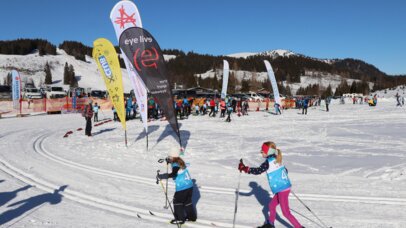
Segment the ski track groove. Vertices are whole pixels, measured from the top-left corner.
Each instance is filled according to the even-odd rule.
[[[125,215],[137,218],[159,222],[168,223],[168,220],[173,219],[173,215],[157,212],[153,212],[149,210],[132,206],[128,206],[123,204],[99,198],[76,191],[67,189],[66,191],[59,193],[68,199],[82,204],[119,214]],[[46,192],[53,192],[54,190],[59,188],[59,186],[38,178],[19,169],[0,158],[0,170],[13,177],[27,184]],[[186,227],[194,227],[198,228],[207,227],[232,227],[232,224],[201,219],[199,219],[193,223],[186,223]],[[50,133],[38,136],[34,141],[33,146],[34,150],[41,148],[41,143]],[[238,228],[247,228],[251,226],[237,225]]]
[[[97,168],[81,164],[67,160],[50,153],[43,147],[43,143],[48,136],[49,138],[50,133],[39,136],[37,139],[36,139],[33,146],[35,151],[39,154],[49,159],[69,167],[79,169],[84,171],[91,172],[96,174],[101,175],[133,182],[140,183],[148,185],[155,186],[155,180],[147,178],[111,171]],[[391,205],[399,205],[406,206],[406,199],[402,198],[374,197],[352,196],[323,195],[318,194],[297,194],[300,198],[304,200],[337,202],[360,203],[380,204]],[[230,188],[226,188],[203,186],[199,186],[200,191],[209,193],[220,194],[235,195],[235,189]],[[244,193],[248,193],[250,191],[241,189],[240,192]],[[291,196],[291,199],[295,200],[297,199]],[[173,187],[173,184],[170,185]]]

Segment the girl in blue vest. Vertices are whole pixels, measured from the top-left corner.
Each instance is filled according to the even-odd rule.
[[[183,224],[187,221],[196,221],[197,217],[192,203],[193,187],[194,184],[186,166],[185,162],[179,157],[179,148],[173,148],[170,152],[166,162],[171,163],[172,171],[170,174],[161,174],[157,177],[161,179],[166,179],[171,178],[175,181],[176,189],[174,196],[173,202],[174,208],[174,214],[175,218],[170,222],[173,224]]]
[[[247,166],[241,161],[238,167],[239,170],[248,174],[258,175],[266,171],[269,184],[274,196],[269,204],[269,209],[270,213],[269,218],[269,223],[262,226],[262,228],[274,228],[274,224],[276,217],[276,207],[279,203],[283,214],[295,228],[302,228],[301,224],[297,220],[290,212],[289,204],[288,199],[290,193],[291,185],[290,181],[288,177],[286,168],[282,164],[282,155],[280,150],[276,148],[275,143],[269,141],[262,144],[261,153],[262,157],[267,159],[257,168],[251,168]]]

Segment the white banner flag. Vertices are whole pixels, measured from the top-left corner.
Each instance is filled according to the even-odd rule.
[[[12,89],[13,107],[15,109],[20,109],[20,105],[21,105],[20,101],[21,97],[21,78],[19,74],[16,70],[12,70],[11,75],[12,73]]]
[[[221,98],[224,99],[227,95],[228,80],[229,76],[229,65],[227,61],[225,60],[223,60],[224,64],[223,71],[223,81],[221,94]]]
[[[280,98],[277,84],[273,70],[271,65],[269,61],[268,60],[264,60],[264,61],[268,74],[270,80],[272,85],[274,97],[275,103],[282,105],[281,102]]]
[[[110,18],[113,24],[118,42],[123,31],[128,28],[133,27],[142,27],[140,15],[136,6],[133,2],[129,1],[119,1],[113,8],[110,15]],[[139,106],[141,116],[146,132],[148,132],[148,111],[147,106],[148,96],[146,87],[136,71],[122,50],[121,51],[122,55],[121,55],[124,60],[129,77]]]

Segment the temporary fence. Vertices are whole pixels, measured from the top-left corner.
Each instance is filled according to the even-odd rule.
[[[79,112],[83,110],[89,99],[93,100],[93,106],[96,102],[100,108],[100,109],[105,110],[112,108],[112,104],[109,99],[87,98],[71,98],[67,97],[65,98],[49,99],[45,98],[41,99],[21,100],[21,109],[13,109],[13,101],[0,101],[0,115],[23,115],[39,113],[56,113],[75,112]]]
[[[93,104],[97,103],[101,110],[107,110],[112,109],[113,106],[110,100],[106,99],[92,98],[73,98],[65,97],[67,98],[49,99],[46,98],[40,99],[23,100],[21,103],[21,113],[19,109],[13,109],[13,101],[0,101],[0,115],[14,115],[23,114],[21,115],[40,113],[57,113],[76,112],[80,112],[84,107],[87,103],[88,99],[93,99]],[[274,109],[274,100],[270,99],[266,99],[263,101],[248,101],[249,111],[265,111]],[[282,99],[281,109],[295,108],[295,100],[291,99]],[[206,100],[206,98],[194,98],[192,106],[197,105],[202,106]],[[237,105],[241,104],[237,101]]]
[[[273,99],[266,99],[262,101],[249,101],[248,104],[249,108],[248,111],[265,111],[274,109],[274,104],[275,104]],[[295,108],[295,100],[293,99],[282,99],[281,102],[281,108],[284,109]],[[205,102],[207,98],[197,98],[193,100],[193,106],[196,105],[202,106]],[[237,106],[241,102],[237,100]]]

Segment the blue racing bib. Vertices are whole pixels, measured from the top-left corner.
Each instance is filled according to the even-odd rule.
[[[288,175],[284,166],[277,163],[274,157],[269,157],[271,158],[268,158],[269,167],[267,171],[267,176],[269,184],[271,191],[275,194],[291,187],[291,183],[288,177]]]
[[[193,187],[193,182],[191,177],[187,169],[187,168],[185,169],[179,169],[177,176],[174,179],[176,187],[176,192],[188,189]],[[180,167],[178,163],[173,163],[172,166],[172,168],[176,167]]]

